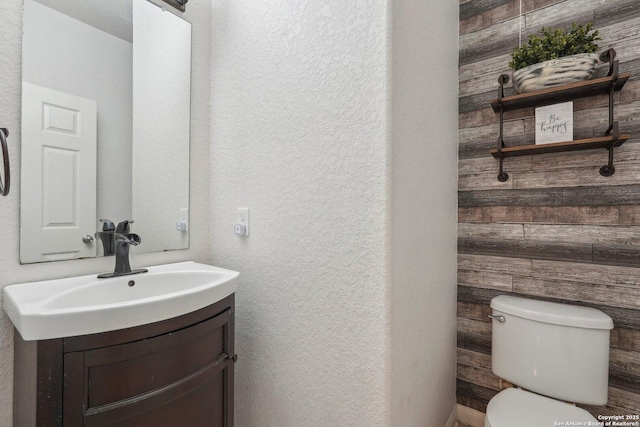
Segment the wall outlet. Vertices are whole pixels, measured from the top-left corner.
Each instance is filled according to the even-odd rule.
[[[234,226],[234,233],[239,236],[244,236],[246,232],[246,229],[245,225],[238,223],[237,222]]]
[[[239,234],[240,235],[245,236],[249,236],[250,226],[250,209],[248,208],[238,208],[237,212],[238,216],[236,223],[244,226],[244,234]]]

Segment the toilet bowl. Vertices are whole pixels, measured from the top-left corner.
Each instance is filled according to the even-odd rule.
[[[516,388],[509,388],[498,393],[489,403],[485,419],[485,427],[540,427],[566,425],[570,422],[576,423],[581,422],[588,426],[590,421],[594,426],[597,420],[585,410],[576,406]]]
[[[567,402],[573,402],[591,405],[602,405],[607,404],[610,330],[614,327],[610,316],[596,309],[508,296],[498,296],[491,300],[492,316],[492,370],[497,376],[525,389],[508,388],[495,395],[488,404],[484,427],[548,427],[578,425],[597,425],[598,421],[587,411]]]

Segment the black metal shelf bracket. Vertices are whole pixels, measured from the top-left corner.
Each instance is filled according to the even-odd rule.
[[[607,177],[612,176],[615,172],[615,168],[613,165],[613,160],[614,148],[619,137],[618,122],[614,122],[614,98],[615,88],[619,74],[619,64],[617,60],[615,60],[616,52],[613,48],[611,48],[600,54],[600,60],[604,62],[610,62],[608,76],[612,77],[608,90],[609,104],[609,126],[604,135],[612,135],[612,141],[608,144],[606,148],[608,151],[608,164],[600,168],[599,172],[602,176]]]
[[[607,131],[605,134],[613,136],[611,142],[607,145],[606,149],[608,150],[608,164],[600,168],[599,172],[602,176],[607,177],[612,176],[615,172],[615,168],[613,165],[613,160],[614,148],[619,138],[618,122],[614,122],[611,126],[612,131]]]
[[[499,135],[497,143],[497,152],[499,160],[499,172],[497,179],[501,182],[505,182],[509,179],[509,175],[503,170],[504,155],[502,150],[505,146],[504,141],[504,132],[503,128],[504,120],[504,109],[501,103],[502,98],[504,98],[504,85],[509,82],[510,77],[506,74],[501,74],[498,79],[499,86],[498,93],[499,112],[500,116],[499,125]]]
[[[612,47],[607,50],[602,52],[599,57],[600,61],[605,62],[609,62],[609,71],[607,76],[613,76],[616,81],[619,74],[619,65],[617,60],[615,60],[616,52]]]

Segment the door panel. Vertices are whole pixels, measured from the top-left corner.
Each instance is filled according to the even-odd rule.
[[[24,167],[21,172],[21,208],[22,212],[21,237],[21,262],[34,262],[96,256],[95,241],[86,244],[82,239],[85,235],[93,236],[96,230],[96,173],[97,133],[97,103],[93,101],[32,84],[23,81],[22,155]]]

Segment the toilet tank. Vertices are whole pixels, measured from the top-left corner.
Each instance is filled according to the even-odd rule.
[[[499,296],[490,300],[493,316],[504,316],[504,322],[492,320],[492,370],[498,376],[528,390],[560,400],[593,405],[603,405],[607,403],[608,391],[609,353],[610,331],[613,327],[613,321],[608,315],[596,309],[508,296]]]

